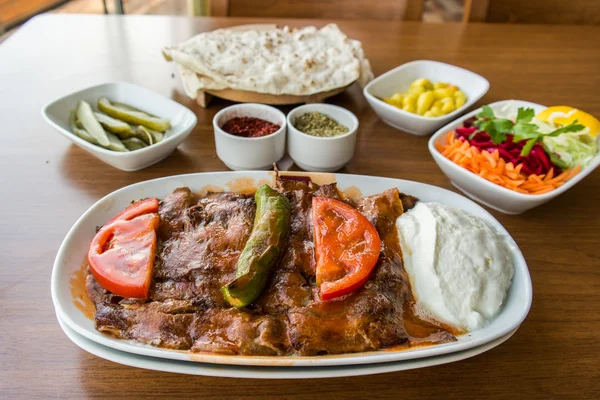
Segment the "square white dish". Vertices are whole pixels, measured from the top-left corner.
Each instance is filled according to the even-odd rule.
[[[50,103],[42,108],[42,117],[61,134],[76,145],[113,167],[126,171],[135,171],[149,166],[167,157],[190,133],[197,122],[197,117],[191,110],[172,100],[142,87],[125,82],[113,82],[94,86],[69,94]],[[129,152],[117,152],[105,149],[90,143],[80,138],[71,132],[69,125],[69,113],[75,109],[79,100],[86,100],[95,110],[97,102],[101,97],[106,97],[113,101],[122,102],[150,113],[170,120],[171,128],[167,130],[162,141],[153,145],[137,150]]]
[[[72,294],[70,284],[72,277],[80,271],[89,244],[96,232],[96,227],[103,224],[133,200],[153,196],[163,198],[179,187],[186,186],[196,193],[208,185],[226,188],[239,181],[259,183],[272,180],[272,172],[216,172],[175,176],[143,182],[125,187],[106,196],[95,204],[79,218],[67,235],[58,252],[53,269],[51,288],[53,302],[58,316],[72,329],[79,334],[102,345],[134,354],[177,360],[222,364],[291,367],[351,365],[403,361],[458,352],[480,346],[493,341],[518,328],[528,313],[532,299],[532,288],[528,269],[522,254],[506,230],[489,213],[472,201],[456,193],[430,185],[397,179],[343,174],[327,175],[335,178],[341,190],[354,186],[360,190],[363,196],[379,193],[390,188],[397,187],[401,191],[418,197],[423,201],[434,201],[462,209],[484,219],[495,229],[504,236],[511,253],[515,271],[513,281],[503,308],[490,324],[479,330],[459,336],[457,342],[426,347],[320,357],[294,357],[290,356],[274,357],[235,356],[195,353],[162,349],[126,340],[121,340],[97,331],[93,322],[77,307],[78,298]]]
[[[596,154],[591,164],[582,169],[578,174],[569,180],[565,184],[550,192],[537,195],[518,193],[489,181],[456,164],[441,154],[437,149],[435,143],[444,144],[447,133],[461,127],[464,121],[481,112],[481,108],[465,115],[438,130],[430,139],[428,145],[431,154],[438,165],[454,186],[463,192],[469,197],[491,208],[507,214],[519,214],[545,203],[567,191],[588,175],[600,165],[600,153]],[[515,107],[533,108],[536,114],[547,108],[546,106],[521,100],[506,100],[489,104],[492,109],[499,108],[511,104]]]
[[[373,109],[384,122],[395,128],[415,135],[422,136],[430,135],[438,128],[454,119],[465,111],[478,100],[485,95],[489,88],[489,82],[478,74],[462,68],[441,62],[426,60],[418,60],[401,65],[379,76],[365,86],[363,92],[367,100]],[[379,98],[390,97],[397,92],[405,92],[413,81],[422,78],[426,78],[433,82],[437,81],[446,82],[457,86],[467,95],[467,101],[463,106],[448,114],[438,117],[425,117],[405,111],[384,102]]]

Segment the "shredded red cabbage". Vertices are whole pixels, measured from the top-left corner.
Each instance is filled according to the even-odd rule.
[[[520,155],[523,147],[527,141],[514,142],[511,134],[507,134],[507,139],[504,143],[498,144],[493,143],[489,134],[485,132],[476,133],[478,128],[472,126],[474,120],[470,120],[465,121],[463,128],[456,129],[456,133],[458,137],[468,141],[471,146],[476,146],[480,151],[485,150],[491,153],[498,149],[499,156],[503,158],[505,162],[512,162],[515,166],[519,164],[523,164],[521,171],[526,174],[547,174],[552,167],[557,175],[562,172],[559,168],[552,164],[547,154],[539,143],[535,144],[528,156],[524,157]]]

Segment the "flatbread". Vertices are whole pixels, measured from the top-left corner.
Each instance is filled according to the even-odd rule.
[[[310,27],[294,30],[288,28],[256,29],[243,30],[233,29],[221,29],[196,35],[184,43],[162,49],[166,60],[172,60],[177,63],[186,94],[195,99],[199,90],[212,90],[233,89],[278,95],[310,95],[346,86],[356,81],[363,85],[374,78],[369,62],[365,57],[361,43],[350,39],[334,24],[330,24],[320,29]]]

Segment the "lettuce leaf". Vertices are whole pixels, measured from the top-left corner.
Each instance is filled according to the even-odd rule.
[[[598,151],[598,147],[595,138],[586,133],[578,132],[568,132],[555,136],[544,136],[542,142],[544,149],[550,156],[553,163],[562,169],[568,168],[572,168],[578,165],[585,167],[590,163]]]

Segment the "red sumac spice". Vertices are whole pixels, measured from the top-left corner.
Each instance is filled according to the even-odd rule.
[[[224,131],[232,135],[250,138],[255,138],[269,135],[279,130],[280,126],[278,125],[262,119],[251,117],[236,117],[226,122],[221,128]]]

